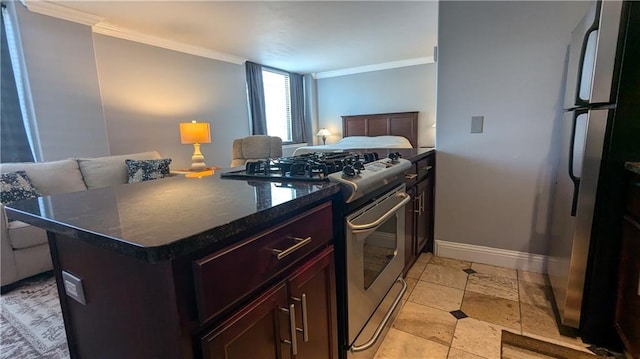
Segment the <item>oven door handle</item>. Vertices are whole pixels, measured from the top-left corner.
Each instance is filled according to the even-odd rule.
[[[374,221],[370,223],[362,224],[354,224],[348,220],[346,221],[347,225],[353,233],[357,233],[369,230],[377,227],[386,221],[390,217],[395,214],[398,210],[405,206],[411,199],[409,195],[405,193],[398,193],[397,196],[402,197],[402,201],[389,210],[380,217]]]

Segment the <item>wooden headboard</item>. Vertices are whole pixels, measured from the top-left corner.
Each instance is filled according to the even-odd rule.
[[[357,115],[342,116],[343,124],[343,137],[354,136],[370,136],[393,135],[406,137],[410,142],[414,148],[418,148],[417,135],[417,131],[418,111],[414,112],[390,113],[379,114]]]

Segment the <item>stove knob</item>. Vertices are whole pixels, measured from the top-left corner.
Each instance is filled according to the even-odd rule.
[[[355,162],[353,166],[355,170],[357,170],[359,173],[362,169],[363,171],[365,168],[364,164],[361,162]]]
[[[356,172],[355,168],[351,165],[346,165],[342,170],[344,178],[345,177],[354,177],[356,176]]]
[[[389,153],[388,157],[392,162],[396,162],[398,160],[399,156],[399,155],[396,151],[395,153],[391,152],[393,153]]]

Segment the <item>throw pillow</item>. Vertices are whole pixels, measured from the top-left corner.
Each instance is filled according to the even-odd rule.
[[[126,159],[125,163],[127,167],[128,179],[128,183],[134,183],[168,177],[170,174],[169,165],[172,159],[168,158],[166,159],[142,160],[136,160]]]
[[[20,200],[36,198],[42,196],[32,183],[25,171],[20,170],[20,171],[5,173],[1,174],[0,183],[0,188],[1,192],[0,201],[3,204],[8,204]]]

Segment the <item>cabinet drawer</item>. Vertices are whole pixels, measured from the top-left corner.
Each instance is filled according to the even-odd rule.
[[[416,162],[415,167],[416,165],[416,172],[418,176],[416,181],[419,181],[429,176],[433,173],[434,160],[434,156],[432,155],[427,156],[427,157]]]
[[[636,221],[640,222],[640,178],[635,178],[638,179],[632,182],[629,189],[626,210]]]
[[[194,279],[199,321],[205,322],[226,308],[266,283],[272,278],[285,270],[314,250],[324,245],[332,239],[333,232],[331,203],[327,202],[230,247],[194,261]]]

